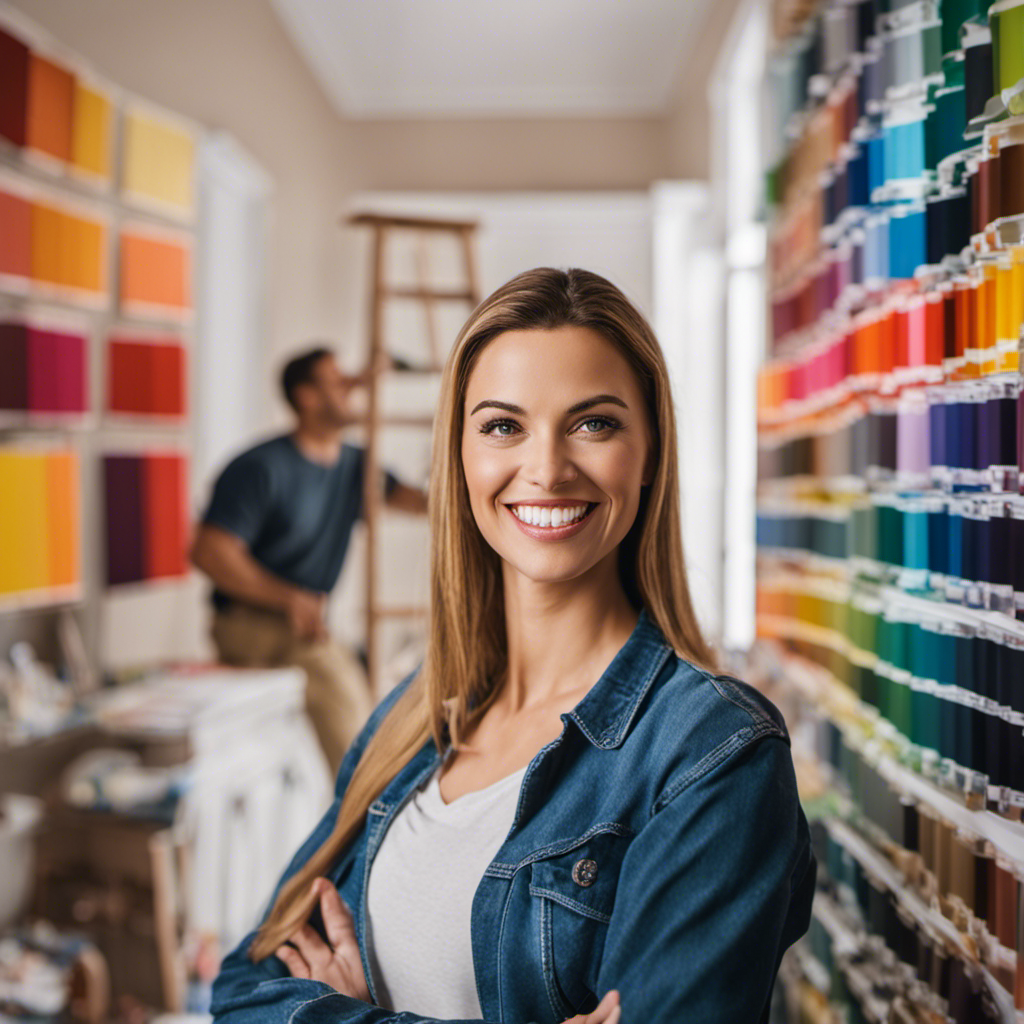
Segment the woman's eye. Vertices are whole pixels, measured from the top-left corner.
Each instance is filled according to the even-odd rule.
[[[608,418],[602,417],[593,417],[584,421],[579,425],[583,433],[592,434],[599,433],[607,429],[617,426],[616,422]]]
[[[501,437],[506,437],[513,436],[513,434],[518,428],[516,424],[509,420],[493,420],[484,424],[481,428],[481,433]]]

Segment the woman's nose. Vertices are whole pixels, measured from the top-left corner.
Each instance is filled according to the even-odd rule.
[[[566,448],[557,437],[548,438],[536,437],[529,443],[529,457],[524,469],[524,473],[529,482],[546,491],[552,492],[560,486],[573,481],[577,478],[578,472]]]

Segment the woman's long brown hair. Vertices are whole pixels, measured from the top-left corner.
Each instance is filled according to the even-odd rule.
[[[431,737],[439,751],[458,743],[489,705],[506,662],[506,639],[500,559],[483,538],[473,519],[461,459],[466,384],[479,352],[496,336],[510,330],[553,329],[565,326],[588,327],[615,345],[630,363],[641,385],[656,447],[656,471],[651,484],[644,489],[636,521],[619,548],[620,577],[631,602],[647,611],[678,655],[714,672],[716,657],[700,632],[690,597],[682,547],[675,419],[665,359],[649,323],[615,285],[586,270],[539,268],[522,273],[498,289],[473,311],[457,338],[446,361],[435,423],[428,506],[431,537],[430,610],[426,654],[419,672],[382,721],[363,752],[345,792],[333,832],[307,862],[285,884],[249,949],[250,958],[257,961],[275,952],[309,916],[315,901],[310,891],[313,879],[328,872],[363,827],[369,805]]]

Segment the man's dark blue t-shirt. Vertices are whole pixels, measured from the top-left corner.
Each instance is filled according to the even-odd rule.
[[[267,440],[233,459],[217,479],[203,522],[225,529],[245,542],[252,556],[267,570],[296,585],[315,592],[330,593],[340,575],[353,525],[363,512],[364,450],[345,443],[335,464],[326,466],[304,457],[289,434]],[[234,599],[215,588],[212,599],[216,607],[225,607]],[[389,496],[399,480],[385,471],[385,496]]]

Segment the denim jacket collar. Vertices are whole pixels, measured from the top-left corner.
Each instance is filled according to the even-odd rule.
[[[618,747],[623,742],[641,701],[672,652],[662,632],[643,607],[634,630],[600,678],[567,716],[574,721],[586,738],[596,747],[606,749]]]

